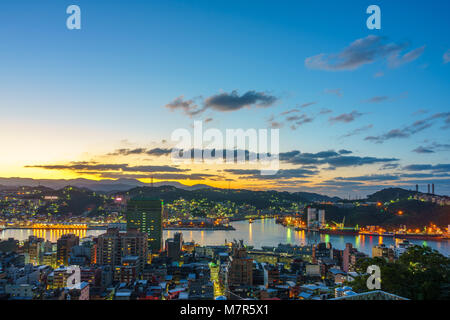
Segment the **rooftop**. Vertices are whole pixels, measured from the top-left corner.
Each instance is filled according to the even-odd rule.
[[[357,294],[357,293],[346,296],[330,299],[331,300],[409,300],[409,299],[399,296],[380,290],[374,290],[376,291],[371,291]]]

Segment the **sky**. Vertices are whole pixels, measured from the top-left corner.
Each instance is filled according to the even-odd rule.
[[[450,195],[450,107],[450,37],[449,2],[440,1],[171,1],[112,0],[108,1],[43,1],[5,0],[0,3],[0,34],[2,45],[0,52],[0,142],[3,152],[0,162],[0,177],[18,177],[40,179],[67,179],[80,177],[90,179],[138,179],[142,181],[177,181],[189,185],[202,183],[217,187],[305,191],[349,197],[363,196],[385,187],[400,187],[412,189],[417,183],[424,192],[428,183],[434,183],[438,194]],[[226,129],[279,129],[280,145],[280,171],[274,176],[261,176],[250,163],[214,165],[202,163],[176,164],[170,159],[170,152],[177,142],[171,140],[172,133],[181,127],[192,131],[195,120],[202,121],[204,129],[216,128],[225,133]],[[81,30],[70,30],[66,27],[67,7],[74,4],[81,8]],[[366,8],[374,3],[381,8],[381,30],[368,30]]]

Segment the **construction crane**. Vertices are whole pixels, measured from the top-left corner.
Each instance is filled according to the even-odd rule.
[[[332,221],[336,226],[338,229],[342,229],[344,228],[345,220],[345,215],[342,222],[343,223],[338,223],[334,221]]]

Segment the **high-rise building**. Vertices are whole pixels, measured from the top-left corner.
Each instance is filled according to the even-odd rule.
[[[119,265],[121,257],[120,251],[119,230],[115,228],[109,228],[106,233],[100,235],[97,240],[97,263],[100,265],[110,265],[112,266]]]
[[[231,290],[233,287],[246,286],[253,286],[252,270],[253,272],[253,258],[248,257],[246,249],[242,242],[234,242],[232,248],[232,252],[229,257],[228,268],[228,286]]]
[[[364,258],[367,257],[364,253],[360,252],[355,248],[354,249],[351,243],[346,243],[346,246],[343,253],[343,269],[345,272],[354,271],[354,269],[356,265],[359,260]]]
[[[44,239],[36,237],[37,236],[29,236],[28,240],[24,242],[24,244],[23,249],[25,253],[28,253],[29,257],[29,263],[32,263],[33,265],[37,265],[41,263],[41,257],[44,251]]]
[[[314,208],[307,208],[307,226],[308,228],[312,228],[315,227],[317,219],[317,210]]]
[[[182,234],[181,232],[177,232],[176,234],[175,232],[174,238],[166,240],[166,246],[167,256],[175,260],[179,259],[182,252],[183,239]]]
[[[79,243],[79,239],[76,235],[72,234],[66,234],[61,237],[61,238],[57,240],[57,264],[59,265],[63,265],[67,266],[70,255],[70,253],[72,249],[72,247],[77,246]]]
[[[325,210],[323,209],[319,209],[318,212],[319,220],[318,218],[319,222],[319,226],[322,228],[325,227],[326,223],[325,222]]]
[[[350,263],[350,257],[351,255],[355,250],[352,245],[351,243],[346,243],[345,250],[344,248],[343,255],[343,269],[346,273],[347,272],[349,271]]]
[[[163,230],[162,225],[163,205],[161,200],[145,198],[135,198],[127,202],[127,212],[126,216],[127,222],[127,228],[131,229],[135,228],[142,232],[146,233],[148,237],[148,247],[153,253],[160,252],[163,246]]]
[[[117,229],[108,229],[106,233],[99,236],[97,242],[97,263],[100,265],[105,265],[118,266],[122,265],[122,258],[126,256],[135,256],[139,257],[138,266],[138,271],[142,271],[147,259],[148,249],[147,236],[145,233],[137,231],[136,229],[131,229],[126,232],[121,232]]]

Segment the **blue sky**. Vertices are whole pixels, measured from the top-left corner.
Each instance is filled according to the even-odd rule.
[[[304,153],[345,149],[360,157],[396,158],[397,168],[379,173],[381,163],[341,167],[330,171],[321,166],[308,183],[293,179],[290,183],[269,186],[293,190],[309,190],[335,194],[366,193],[384,183],[390,185],[392,181],[362,182],[358,185],[333,187],[324,182],[340,177],[413,174],[434,174],[443,193],[450,193],[448,172],[425,170],[411,172],[404,167],[413,164],[450,164],[448,130],[444,129],[448,115],[450,63],[445,63],[444,55],[450,48],[449,3],[442,1],[320,1],[147,1],[1,1],[0,10],[2,48],[0,55],[3,70],[0,76],[2,144],[9,151],[2,161],[2,177],[74,177],[80,173],[65,170],[31,169],[23,166],[58,164],[76,161],[138,162],[147,160],[106,158],[101,156],[118,148],[163,147],[162,140],[169,140],[172,130],[182,127],[189,128],[194,119],[213,118],[208,127],[225,128],[265,128],[276,122],[280,125],[281,152],[299,150]],[[200,105],[210,97],[220,94],[230,94],[235,90],[238,97],[252,91],[275,98],[275,102],[266,108],[249,106],[225,112],[210,107],[196,117],[189,117],[179,108],[170,109],[164,106],[181,96]],[[333,71],[340,59],[338,55],[358,40],[379,39],[377,52],[370,62]],[[381,6],[382,30],[367,30],[365,9],[373,3]],[[82,30],[66,29],[66,7],[72,4],[80,5],[82,15]],[[293,128],[283,113],[298,108],[294,114],[310,120]],[[407,137],[378,140],[365,138],[380,137],[396,129],[409,133]],[[330,68],[308,64],[307,59],[321,54]],[[415,132],[412,126],[417,121],[426,121],[426,127]],[[339,121],[339,115],[353,115],[354,119]],[[346,137],[341,137],[359,128],[361,133]],[[232,177],[239,187],[243,176]],[[420,146],[431,152],[412,152]],[[408,188],[417,182],[409,179]],[[388,54],[381,51],[396,47]],[[307,107],[299,106],[315,102]]]

